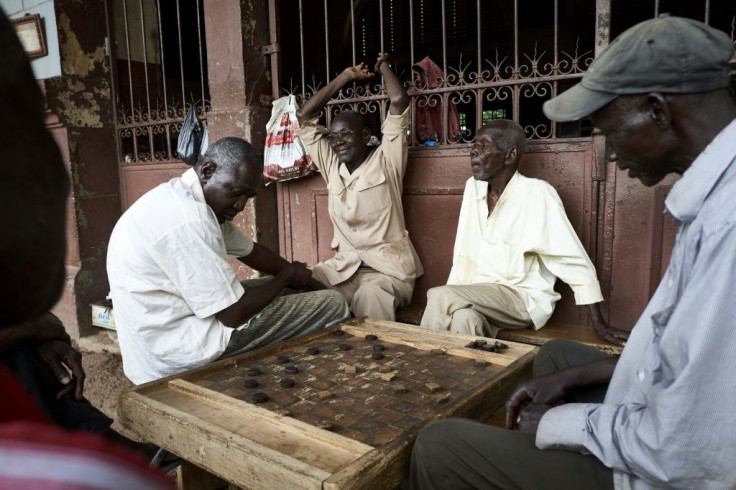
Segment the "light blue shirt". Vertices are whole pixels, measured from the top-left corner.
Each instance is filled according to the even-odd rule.
[[[569,404],[554,408],[545,414],[538,429],[536,443],[539,448],[564,448],[592,454],[614,470],[614,485],[620,489],[667,488],[736,489],[736,288],[736,121],[732,121],[708,146],[674,186],[665,203],[667,210],[678,226],[677,237],[668,269],[652,299],[637,323],[617,365],[603,404]]]

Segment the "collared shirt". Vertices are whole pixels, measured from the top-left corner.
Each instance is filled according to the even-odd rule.
[[[228,261],[228,255],[242,257],[251,253],[254,244],[229,221],[220,226],[213,211],[206,203],[197,174],[191,168],[181,176],[150,190],[126,211],[115,226],[109,244],[107,259],[107,269],[125,375],[135,383],[143,383],[203,365],[219,357],[227,346],[232,330],[218,321],[215,314],[236,302],[243,295],[243,289]]]
[[[568,219],[559,196],[552,186],[542,180],[525,177],[516,172],[503,191],[490,216],[487,204],[488,183],[470,178],[466,183],[459,219],[453,257],[453,264],[448,281],[450,285],[463,285],[484,283],[501,284],[514,288],[521,296],[536,329],[543,327],[553,312],[555,303],[561,296],[553,289],[557,276],[569,285],[574,292],[576,304],[583,305],[603,301],[594,267]]]
[[[326,138],[327,129],[317,124],[317,119],[305,122],[297,132],[326,182],[329,194],[328,205],[330,217],[334,226],[334,234],[331,246],[336,252],[334,257],[323,263],[323,270],[332,286],[349,279],[363,262],[377,271],[405,281],[414,279],[423,273],[423,269],[406,229],[401,197],[408,153],[405,130],[409,123],[410,111],[408,107],[401,115],[387,115],[382,127],[382,142],[352,174],[340,163]]]
[[[669,266],[658,288],[635,327],[616,367],[603,404],[570,404],[551,409],[543,417],[537,433],[537,446],[541,448],[565,448],[593,454],[614,470],[614,486],[620,489],[667,488],[736,489],[736,428],[733,417],[736,400],[736,289],[736,124],[735,120],[714,139],[673,187],[665,203],[678,228]]]

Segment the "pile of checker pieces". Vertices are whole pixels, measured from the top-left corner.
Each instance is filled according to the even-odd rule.
[[[420,349],[404,344],[381,341],[376,335],[355,336],[336,329],[332,334],[279,354],[251,360],[226,371],[215,371],[197,380],[197,384],[216,390],[232,397],[256,404],[283,416],[288,416],[373,446],[385,444],[408,429],[420,427],[473,391],[505,367],[482,360],[446,354],[443,349]],[[467,348],[496,352],[508,348],[505,344],[478,339],[468,344]]]

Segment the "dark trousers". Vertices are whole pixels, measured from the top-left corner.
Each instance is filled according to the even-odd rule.
[[[410,476],[410,489],[565,489],[613,489],[613,472],[593,456],[565,450],[539,450],[535,445],[535,435],[490,426],[464,419],[448,419],[431,424],[421,431],[412,452]],[[545,375],[570,366],[584,364],[608,357],[608,355],[592,348],[564,340],[555,340],[541,347],[534,364],[534,377]],[[585,402],[602,402],[607,386],[599,386],[576,394],[570,401]]]
[[[106,431],[113,421],[84,398],[77,400],[72,396],[59,400],[54,397],[64,387],[55,377],[48,366],[37,356],[32,346],[28,344],[23,344],[0,354],[0,364],[13,373],[18,381],[28,392],[45,414],[54,422],[63,428],[101,433]]]

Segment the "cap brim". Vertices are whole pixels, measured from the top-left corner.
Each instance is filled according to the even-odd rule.
[[[563,93],[543,104],[543,111],[546,117],[553,121],[561,122],[578,120],[592,113],[601,108],[616,98],[619,94],[591,90],[578,83]]]

